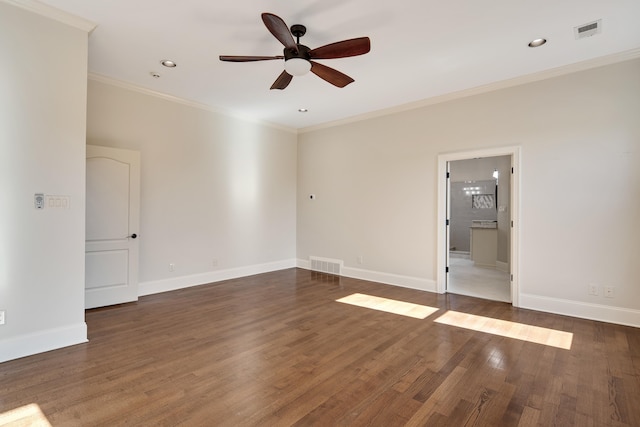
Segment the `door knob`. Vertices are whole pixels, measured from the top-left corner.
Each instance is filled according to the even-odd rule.
[[[133,239],[135,239],[137,238],[137,234],[134,233],[129,236],[126,236]]]

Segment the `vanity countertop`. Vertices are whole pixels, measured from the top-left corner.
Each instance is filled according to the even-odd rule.
[[[470,228],[476,229],[475,228],[493,229],[497,228],[497,221],[491,220],[472,220],[472,224]]]

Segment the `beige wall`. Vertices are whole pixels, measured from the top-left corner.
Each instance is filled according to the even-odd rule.
[[[265,264],[274,268],[284,265],[295,266],[296,182],[296,133],[242,120],[138,91],[89,79],[87,143],[141,151],[140,281],[142,293],[208,282],[217,279],[219,272],[236,269],[236,275],[242,275],[242,270]],[[175,271],[169,272],[168,263],[175,264]]]
[[[640,214],[640,59],[350,124],[307,132],[299,135],[298,160],[298,217],[297,252],[301,265],[312,255],[345,260],[346,267],[384,274],[410,276],[427,289],[436,281],[437,229],[437,158],[442,153],[505,146],[521,146],[520,292],[522,305],[589,317],[613,316],[612,321],[640,324],[640,264],[634,261],[639,258]],[[615,298],[588,296],[588,283],[615,286]],[[307,194],[316,193],[317,200],[309,201]],[[356,264],[361,254],[365,264]]]
[[[0,362],[6,360],[85,341],[87,336],[84,315],[85,132],[86,114],[87,31],[67,25],[5,3],[0,2],[0,137],[0,309],[6,312],[6,325],[0,325]],[[60,210],[53,209],[35,210],[34,193],[70,196],[70,209]]]

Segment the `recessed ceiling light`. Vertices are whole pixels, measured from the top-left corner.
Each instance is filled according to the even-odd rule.
[[[177,66],[178,65],[174,62],[170,60],[162,60],[161,63],[164,66],[169,68],[173,68]]]
[[[306,108],[299,108],[298,111],[302,113],[304,113],[308,112],[308,109]]]
[[[544,45],[547,41],[546,39],[542,38],[538,38],[533,40],[528,44],[528,46],[533,48],[538,47]]]

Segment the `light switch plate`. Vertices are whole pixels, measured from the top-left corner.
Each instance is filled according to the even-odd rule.
[[[34,196],[34,205],[36,209],[44,209],[45,203],[45,197],[43,193],[35,193]]]

